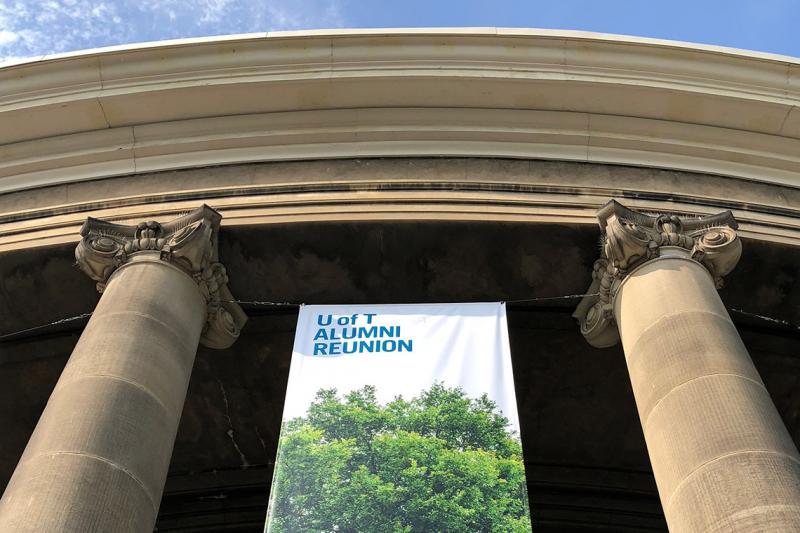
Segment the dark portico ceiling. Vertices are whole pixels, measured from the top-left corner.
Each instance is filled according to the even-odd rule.
[[[394,222],[370,223],[302,224],[222,228],[220,254],[230,273],[232,293],[240,300],[310,303],[414,302],[508,300],[512,352],[533,515],[540,531],[661,530],[665,528],[620,347],[597,351],[584,342],[570,316],[576,299],[512,302],[516,300],[579,294],[588,286],[591,266],[598,253],[599,230],[595,227],[540,224]],[[227,351],[199,350],[176,444],[158,525],[159,530],[258,530],[264,519],[294,330],[295,308],[245,304],[252,318],[239,341]],[[0,414],[5,430],[0,437],[0,486],[5,485],[80,331],[80,320],[35,330],[0,342]],[[0,335],[92,311],[98,297],[91,282],[72,266],[72,247],[62,246],[4,254],[0,263]],[[800,249],[747,240],[741,264],[729,277],[721,295],[729,307],[800,324],[800,289],[797,284]],[[796,349],[800,336],[793,328],[738,313],[732,314],[795,441],[800,443],[800,360]]]

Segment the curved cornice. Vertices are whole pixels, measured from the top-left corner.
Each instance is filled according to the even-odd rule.
[[[462,156],[537,158],[680,169],[800,187],[800,62],[791,58],[726,49],[588,33],[490,28],[486,29],[335,31],[273,33],[123,47],[65,55],[0,68],[0,192],[113,176],[221,164],[265,161],[365,157]]]
[[[592,164],[476,158],[414,158],[310,161],[225,166],[136,175],[90,182],[66,184],[0,195],[0,253],[75,242],[87,216],[129,225],[142,220],[168,220],[189,212],[204,201],[224,215],[223,226],[370,221],[466,221],[597,225],[596,210],[612,198],[624,198],[625,204],[644,212],[666,212],[683,216],[710,215],[726,209],[733,211],[744,238],[800,246],[800,189],[753,182],[732,183],[728,178],[659,170]]]

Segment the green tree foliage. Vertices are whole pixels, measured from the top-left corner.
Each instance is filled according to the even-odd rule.
[[[368,386],[340,398],[335,389],[320,390],[305,416],[285,423],[282,434],[270,508],[269,532],[274,533],[315,532],[369,533],[376,532],[527,532],[531,531],[520,442],[508,430],[508,420],[498,413],[496,405],[485,395],[476,399],[468,398],[461,389],[436,384],[409,402],[400,397],[384,406],[378,403],[374,387]]]

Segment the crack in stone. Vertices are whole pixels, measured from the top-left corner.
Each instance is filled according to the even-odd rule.
[[[260,433],[258,426],[256,426],[258,425],[254,426],[255,432],[261,444],[262,447],[266,452],[267,448],[265,442],[263,438]]]
[[[220,380],[216,380],[220,389],[225,407],[225,416],[227,420],[229,428],[226,432],[231,441],[233,446],[239,455],[241,460],[241,468],[246,469],[251,466],[242,450],[241,449],[235,439],[234,432],[232,425],[232,420],[230,416],[229,404],[226,392],[222,383]]]

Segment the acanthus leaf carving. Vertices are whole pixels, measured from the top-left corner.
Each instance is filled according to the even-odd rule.
[[[211,348],[227,348],[238,338],[241,329],[248,317],[235,301],[227,286],[228,279],[225,267],[218,261],[218,234],[221,215],[210,207],[204,205],[190,213],[163,224],[155,221],[145,221],[134,226],[118,224],[89,217],[81,229],[82,238],[75,251],[77,263],[81,270],[97,283],[98,291],[102,292],[114,272],[137,254],[150,254],[181,269],[196,282],[207,304],[207,318],[201,338],[201,343]]]
[[[572,315],[579,321],[582,333],[589,343],[596,347],[611,347],[620,340],[613,312],[614,297],[621,282],[636,267],[660,256],[665,247],[676,247],[690,252],[691,257],[706,267],[715,281],[718,288],[722,286],[722,278],[734,268],[741,255],[741,243],[736,232],[738,226],[730,210],[709,217],[683,218],[671,214],[649,215],[628,209],[614,199],[597,212],[602,234],[601,258],[595,262],[592,275],[593,281],[586,295]]]

